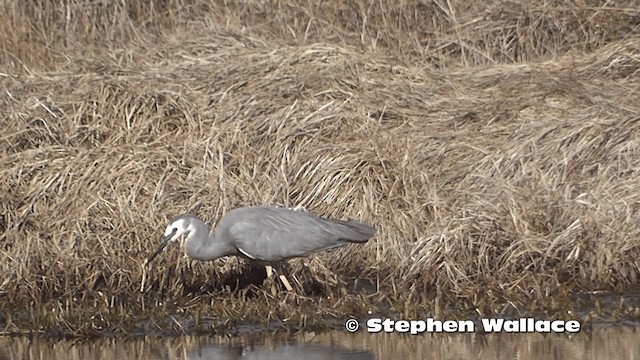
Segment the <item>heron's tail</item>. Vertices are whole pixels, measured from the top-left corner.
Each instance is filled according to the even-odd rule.
[[[353,220],[349,221],[335,220],[330,221],[337,225],[336,230],[336,234],[339,240],[351,242],[362,243],[366,242],[375,235],[376,229],[372,226]]]

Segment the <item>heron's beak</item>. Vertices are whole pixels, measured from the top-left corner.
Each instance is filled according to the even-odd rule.
[[[170,235],[162,237],[160,244],[156,250],[146,259],[146,264],[150,263],[156,256],[160,254],[169,243],[170,240],[173,235],[173,233],[170,234]]]

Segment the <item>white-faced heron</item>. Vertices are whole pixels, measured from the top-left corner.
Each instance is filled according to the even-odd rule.
[[[308,256],[315,252],[339,247],[352,243],[364,243],[374,236],[376,228],[357,221],[344,221],[320,217],[308,212],[276,207],[263,206],[239,208],[229,211],[219,222],[213,230],[199,218],[191,215],[179,215],[167,226],[158,249],[148,257],[145,264],[149,263],[168,245],[174,242],[185,233],[184,250],[187,255],[194,259],[206,261],[233,255],[264,263],[267,269],[267,276],[271,275],[272,267],[290,258]],[[293,290],[283,273],[278,275],[288,290]]]

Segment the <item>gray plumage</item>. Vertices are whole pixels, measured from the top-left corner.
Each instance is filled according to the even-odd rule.
[[[275,207],[262,206],[239,208],[229,211],[219,222],[213,230],[200,219],[192,215],[179,215],[167,227],[159,247],[147,260],[148,263],[168,245],[176,241],[181,235],[186,234],[184,250],[188,256],[198,260],[213,260],[221,257],[235,255],[267,263],[273,263],[296,257],[304,257],[318,251],[339,247],[352,243],[364,243],[374,236],[376,228],[356,221],[344,221],[320,217],[307,212]]]

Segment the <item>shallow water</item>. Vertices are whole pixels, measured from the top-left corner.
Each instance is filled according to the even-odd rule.
[[[95,340],[55,340],[33,337],[0,337],[0,360],[19,359],[220,359],[389,359],[397,358],[462,359],[535,359],[541,358],[558,359],[606,359],[611,358],[640,359],[639,327],[612,326],[608,327],[597,327],[572,335],[524,333],[518,334],[425,334],[419,335],[397,334],[371,334],[361,330],[353,334],[346,331],[334,331],[318,334],[309,333],[288,335],[284,334],[250,334],[232,338],[199,336],[168,337],[112,338],[102,338]]]

